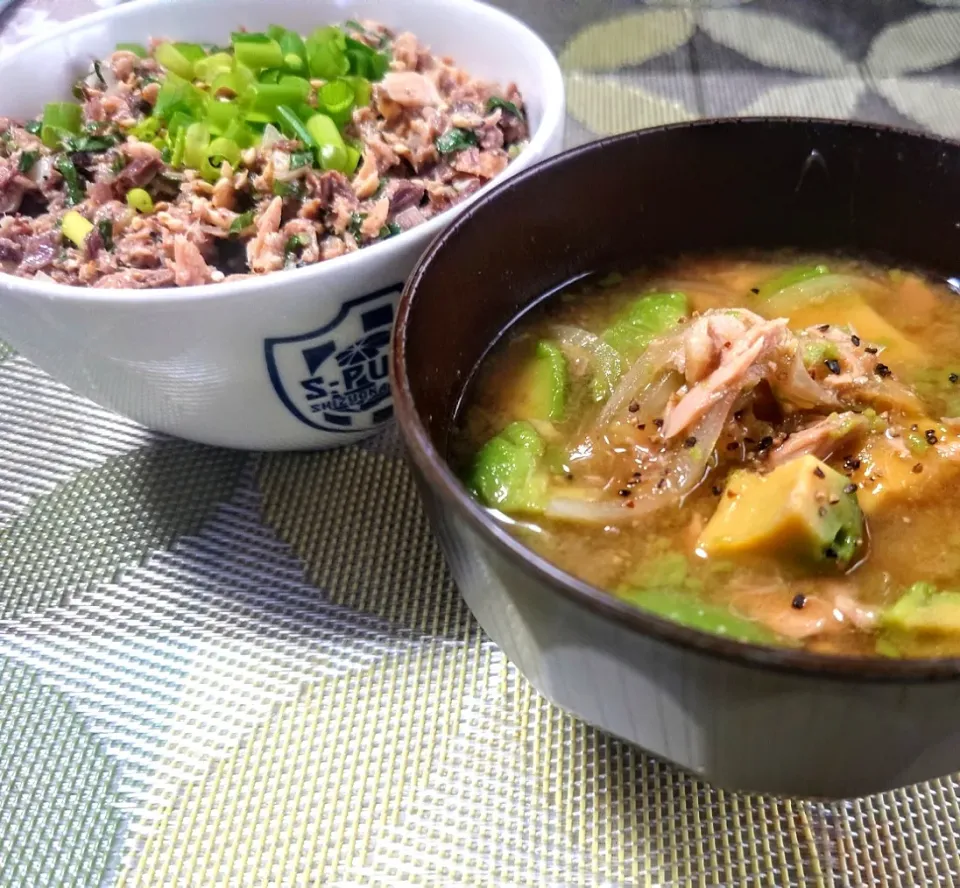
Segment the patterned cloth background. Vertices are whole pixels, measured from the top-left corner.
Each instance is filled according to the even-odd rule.
[[[327,454],[260,456],[207,448],[158,436],[70,394],[7,348],[0,350],[0,886],[587,885],[951,886],[960,884],[960,782],[953,777],[873,798],[830,805],[724,793],[696,781],[565,715],[540,698],[479,630],[456,593],[429,533],[392,432],[365,446]],[[960,137],[960,3],[955,0],[729,0],[645,3],[634,0],[500,0],[549,39],[567,70],[571,144],[626,129],[705,115],[792,113],[882,120]],[[3,18],[5,46],[114,0],[31,0]]]

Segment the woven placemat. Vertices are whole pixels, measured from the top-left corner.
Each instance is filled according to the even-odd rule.
[[[960,782],[953,777],[872,798],[828,805],[726,793],[702,784],[573,719],[542,700],[479,629],[449,579],[391,431],[364,446],[324,454],[252,455],[202,447],[153,434],[73,395],[8,349],[0,349],[0,886],[591,885],[947,886],[960,884]],[[799,113],[881,120],[960,136],[960,3],[864,0],[639,3],[632,0],[503,0],[552,42],[568,75],[571,143],[639,126],[712,114]],[[91,0],[32,0],[13,15],[2,38],[9,44],[95,7]]]

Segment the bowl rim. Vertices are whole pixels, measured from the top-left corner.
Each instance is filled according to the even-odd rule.
[[[897,659],[813,653],[794,649],[778,649],[733,640],[692,629],[631,606],[603,590],[569,574],[514,538],[471,497],[432,442],[414,401],[407,372],[407,329],[422,279],[430,272],[434,257],[456,239],[505,191],[524,187],[528,181],[561,170],[576,159],[602,154],[610,147],[674,131],[695,131],[718,127],[748,130],[758,126],[796,128],[818,125],[830,129],[858,130],[874,135],[886,133],[939,144],[960,152],[960,142],[888,125],[821,118],[789,117],[751,117],[747,118],[709,118],[659,126],[604,138],[563,152],[538,163],[499,184],[457,218],[426,250],[408,279],[399,303],[393,334],[391,365],[395,415],[408,455],[446,507],[452,507],[489,546],[527,576],[546,585],[572,603],[633,632],[678,648],[740,665],[812,679],[822,678],[859,683],[920,683],[960,679],[960,657]]]
[[[466,199],[422,224],[387,240],[325,262],[246,278],[235,282],[182,287],[97,289],[24,278],[0,272],[0,289],[16,289],[37,298],[94,304],[118,304],[157,305],[171,302],[225,299],[284,283],[320,283],[323,276],[337,272],[356,275],[362,272],[361,265],[370,255],[387,263],[419,241],[424,246],[463,212],[507,178],[511,178],[536,163],[532,158],[543,156],[565,120],[565,92],[563,75],[556,57],[543,39],[519,18],[481,0],[407,0],[413,4],[432,7],[453,18],[465,14],[478,15],[498,25],[501,32],[512,36],[526,53],[533,56],[546,84],[543,96],[538,96],[543,108],[541,119],[526,148],[505,170]],[[169,0],[142,0],[112,7],[71,20],[47,34],[42,34],[17,45],[0,59],[0,69],[19,64],[41,45],[104,21],[137,17],[153,10],[169,8]],[[218,5],[219,0],[184,0],[189,6]],[[350,8],[341,1],[337,4],[346,15]],[[173,31],[189,33],[189,26],[184,29],[173,25]]]

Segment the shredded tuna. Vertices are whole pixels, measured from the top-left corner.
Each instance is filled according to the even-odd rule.
[[[464,200],[504,170],[529,137],[522,98],[514,85],[500,86],[473,78],[450,59],[436,56],[411,33],[394,34],[378,22],[366,21],[350,26],[351,37],[388,56],[390,69],[373,85],[370,103],[355,109],[343,132],[346,140],[362,143],[361,163],[348,173],[320,169],[309,148],[288,137],[271,139],[268,146],[244,147],[237,163],[222,162],[216,178],[171,162],[172,145],[161,125],[156,134],[139,127],[152,112],[167,73],[151,53],[163,41],[148,40],[151,54],[144,58],[122,49],[113,53],[75,83],[83,137],[91,136],[89,148],[48,147],[20,121],[0,118],[0,258],[4,271],[31,278],[40,272],[55,281],[76,286],[124,287],[191,286],[326,261],[413,228]],[[61,236],[59,223],[69,210],[96,224],[109,219],[113,235],[105,241],[98,231],[79,247]],[[457,127],[474,133],[473,143],[452,151],[438,148],[438,139]],[[134,188],[148,191],[154,209],[143,215],[126,206],[126,195]],[[519,117],[489,103],[494,95],[520,108]]]

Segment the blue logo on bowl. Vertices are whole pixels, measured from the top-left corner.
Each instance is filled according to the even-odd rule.
[[[327,325],[311,332],[293,336],[268,339],[264,342],[266,364],[273,387],[284,404],[297,419],[314,428],[330,432],[355,432],[369,430],[389,420],[393,413],[389,384],[389,344],[395,307],[403,285],[397,284],[363,297],[346,302],[337,316]]]

